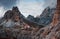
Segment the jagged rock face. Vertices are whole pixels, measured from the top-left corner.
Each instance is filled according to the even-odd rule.
[[[34,22],[35,20],[34,16],[29,15],[27,18],[29,20]]]
[[[55,10],[52,10],[52,8],[47,7],[40,16],[39,18],[40,18],[39,22],[38,23],[46,25],[50,24],[52,21],[52,20],[54,13]]]
[[[19,12],[19,11],[17,7],[13,7],[12,10],[8,10],[5,14],[3,18],[4,19],[0,19],[5,21],[2,21],[0,25],[2,25],[6,27],[10,27],[18,25],[19,27],[21,23],[19,23],[23,20],[21,19],[25,17]]]
[[[18,18],[23,18],[24,17],[18,9],[17,7],[13,7],[12,10],[9,10],[5,13],[4,18],[7,19],[13,19],[18,16],[20,17]]]
[[[35,39],[60,39],[60,29],[59,28],[60,28],[60,23],[58,24],[54,27],[55,26],[47,25],[47,26],[39,30],[39,33],[37,32],[38,33]],[[10,15],[9,14],[7,15],[5,14],[5,16],[4,16],[4,21],[3,22],[2,25],[4,25],[3,23],[5,22],[6,28],[8,26],[9,27],[10,25],[14,24],[13,27],[16,24],[16,25],[20,25],[20,20],[22,19],[19,17],[22,16],[17,10],[15,10],[15,8],[8,12],[11,12]],[[32,35],[30,33],[28,34],[28,31],[25,31],[25,32],[24,31],[21,31],[21,32],[24,32],[24,34],[22,33],[22,36],[21,36],[21,33],[18,31],[18,29],[13,29],[10,31],[11,32],[13,31],[14,36],[16,37],[17,36],[18,37],[18,39],[20,39],[20,38],[22,39],[24,37],[26,39],[28,37],[28,39],[32,39],[30,37],[32,37],[32,35],[33,35],[34,38],[34,35],[36,34],[35,32],[30,32],[33,33]],[[11,35],[12,36],[12,34],[8,32],[8,35]],[[19,32],[20,35],[17,34]],[[31,23],[33,25],[34,23]],[[25,32],[26,32],[26,35],[25,35]],[[34,31],[36,28],[33,30]],[[12,17],[10,17],[11,15]],[[26,22],[27,20],[25,20]],[[14,14],[11,14],[14,13]],[[11,23],[12,22],[12,24]],[[58,12],[58,11],[57,11]],[[18,14],[17,13],[18,13]],[[13,16],[12,15],[13,15]],[[19,16],[20,15],[20,16]],[[58,16],[58,15],[57,15]],[[43,16],[42,16],[43,17]],[[6,18],[5,17],[6,17]],[[5,20],[6,20],[6,21]],[[28,23],[28,22],[27,23]],[[20,28],[19,28],[20,29]],[[8,31],[8,30],[7,30]],[[17,31],[18,31],[18,32]],[[15,34],[14,34],[15,33]],[[35,33],[35,34],[34,33]],[[34,35],[33,35],[34,34]],[[18,35],[18,36],[17,35]]]
[[[52,20],[54,13],[55,10],[48,7],[45,9],[44,10],[40,16],[38,17],[34,17],[30,15],[30,17],[29,15],[27,19],[30,19],[28,20],[38,23],[36,24],[46,25],[50,24],[52,21]]]
[[[52,17],[53,12],[52,14],[50,7],[49,9],[49,7],[47,7],[40,16],[40,18],[39,23],[42,24],[47,25],[51,23],[53,15]],[[50,15],[51,15],[51,16],[50,17]]]
[[[57,3],[57,5],[56,12],[55,12],[52,24],[54,27],[59,21],[60,23],[60,0],[58,0]]]
[[[41,29],[40,28],[40,33],[43,29],[43,31],[40,35],[40,38],[43,39],[60,39],[60,18],[59,20],[60,16],[60,0],[57,0],[57,4],[56,11],[53,18],[52,24],[48,25],[45,27]]]
[[[39,26],[37,23],[34,23],[33,21],[32,22],[28,20],[20,12],[17,7],[13,7],[12,10],[9,10],[5,13],[4,17],[1,20],[0,22],[1,25],[11,26],[12,24],[15,25],[15,22],[18,25],[25,23],[31,26]],[[34,17],[33,18],[34,18]],[[17,23],[16,22],[17,22]]]
[[[7,19],[11,19],[11,18],[13,15],[11,10],[9,10],[5,13],[4,18]]]

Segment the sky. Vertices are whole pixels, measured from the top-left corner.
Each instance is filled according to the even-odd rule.
[[[35,17],[41,14],[45,8],[49,6],[50,8],[54,8],[56,6],[57,0],[0,0],[0,17],[2,17],[7,10],[12,9],[13,6],[17,6],[22,14],[26,17],[29,15],[33,15]]]

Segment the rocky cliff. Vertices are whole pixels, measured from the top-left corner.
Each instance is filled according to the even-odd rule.
[[[0,21],[0,37],[4,38],[3,37],[6,38],[7,37],[8,39],[13,39],[13,38],[16,38],[16,39],[60,39],[60,14],[59,13],[60,13],[60,0],[57,0],[57,7],[56,7],[56,11],[53,17],[53,20],[52,23],[46,26],[45,28],[45,27],[34,22],[32,22],[25,18],[19,11],[17,7],[13,7],[13,9],[12,10],[9,10],[5,13],[4,17],[0,19],[1,21]],[[49,10],[50,11],[49,8],[47,10],[44,10],[44,12],[43,13],[46,15],[41,15],[41,17],[47,16],[46,17],[50,17],[47,14],[45,14],[45,11],[49,14],[47,10]],[[38,18],[35,19],[40,20],[39,16]],[[38,27],[36,27],[37,25]],[[43,18],[46,19],[46,18]],[[39,19],[38,18],[39,18]],[[46,20],[47,21],[47,20]],[[40,27],[41,26],[41,27]]]
[[[51,23],[52,21],[53,16],[54,14],[55,8],[51,8],[47,7],[48,8],[45,8],[41,15],[37,17],[34,17],[30,15],[26,18],[29,19],[29,20],[41,25],[44,25],[45,26]]]
[[[51,24],[46,26],[47,27],[42,28],[42,30],[41,28],[39,32],[40,34],[40,38],[43,39],[60,39],[60,0],[57,0],[57,5],[55,13],[53,17],[53,20]],[[42,32],[41,33],[41,31],[42,31]],[[37,35],[38,35],[38,34],[37,33]]]
[[[25,38],[23,39],[27,39],[28,36],[28,39],[32,38],[32,37],[35,33],[33,35],[33,32],[35,32],[40,28],[45,27],[43,26],[38,24],[30,21],[24,17],[18,9],[17,7],[13,7],[12,10],[9,10],[5,13],[4,18],[3,16],[0,20],[0,37],[1,39],[4,38],[13,39],[14,38],[21,39]]]
[[[18,25],[20,25],[20,21],[24,22],[22,21],[22,17],[23,19],[24,17],[19,11],[17,7],[13,7],[12,10],[8,10],[5,14],[3,18],[1,18],[0,26],[1,25],[5,27],[11,27],[18,23]]]

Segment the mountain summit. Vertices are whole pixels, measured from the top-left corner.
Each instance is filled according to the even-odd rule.
[[[3,20],[0,25],[2,25],[6,27],[11,27],[16,25],[20,25],[23,21],[22,22],[22,18],[24,18],[24,17],[18,9],[17,7],[13,7],[12,10],[8,10],[5,14],[3,18],[0,20]]]

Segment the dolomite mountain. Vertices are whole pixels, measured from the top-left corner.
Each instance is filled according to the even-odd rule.
[[[55,8],[52,8],[49,7],[45,8],[40,16],[36,17],[30,15],[26,18],[29,20],[38,24],[44,25],[45,26],[51,23],[53,19],[54,11],[55,13]]]
[[[52,23],[41,29],[40,29],[38,33],[40,33],[40,39],[60,39],[60,0],[57,0],[57,5],[55,13],[53,17],[53,19]],[[42,31],[42,32],[41,33],[41,31]],[[38,35],[38,34],[37,33],[37,35]]]
[[[24,17],[18,9],[17,7],[13,7],[12,10],[9,10],[5,13],[4,18],[3,16],[0,20],[2,21],[0,21],[0,25],[7,27],[12,27],[16,24],[20,24],[19,25],[25,23],[31,26],[36,26],[34,27],[38,26],[43,27],[41,24],[41,26],[38,24],[31,21],[30,21]],[[20,23],[20,22],[21,22],[22,23]]]
[[[5,16],[0,19],[1,21],[0,21],[0,25],[4,26],[4,27],[11,27],[15,25],[15,22],[16,24],[20,25],[20,21],[23,21],[21,20],[23,18],[25,17],[21,14],[21,12],[20,13],[17,7],[13,7],[12,10],[9,10],[5,13],[5,15],[4,15]],[[21,19],[20,19],[21,18]]]
[[[6,12],[2,18],[0,20],[0,39],[4,38],[5,39],[15,39],[13,38],[20,39],[24,39],[22,38],[26,39],[31,39],[30,38],[32,39],[32,35],[33,37],[35,35],[37,30],[40,28],[45,27],[42,25],[40,25],[31,21],[30,21],[24,17],[18,9],[17,7],[13,7],[12,10],[10,10],[6,11]],[[35,32],[34,34],[32,33]],[[27,37],[28,37],[29,38],[27,38]]]
[[[1,38],[10,39],[60,39],[60,0],[57,0],[57,4],[55,12],[53,18],[52,22],[48,25],[47,24],[45,28],[43,25],[40,25],[34,22],[32,22],[25,18],[21,13],[21,11],[20,13],[17,7],[13,7],[12,10],[8,10],[5,14],[3,18],[0,19],[1,20],[0,23],[0,36]],[[37,26],[39,27],[36,27]]]

